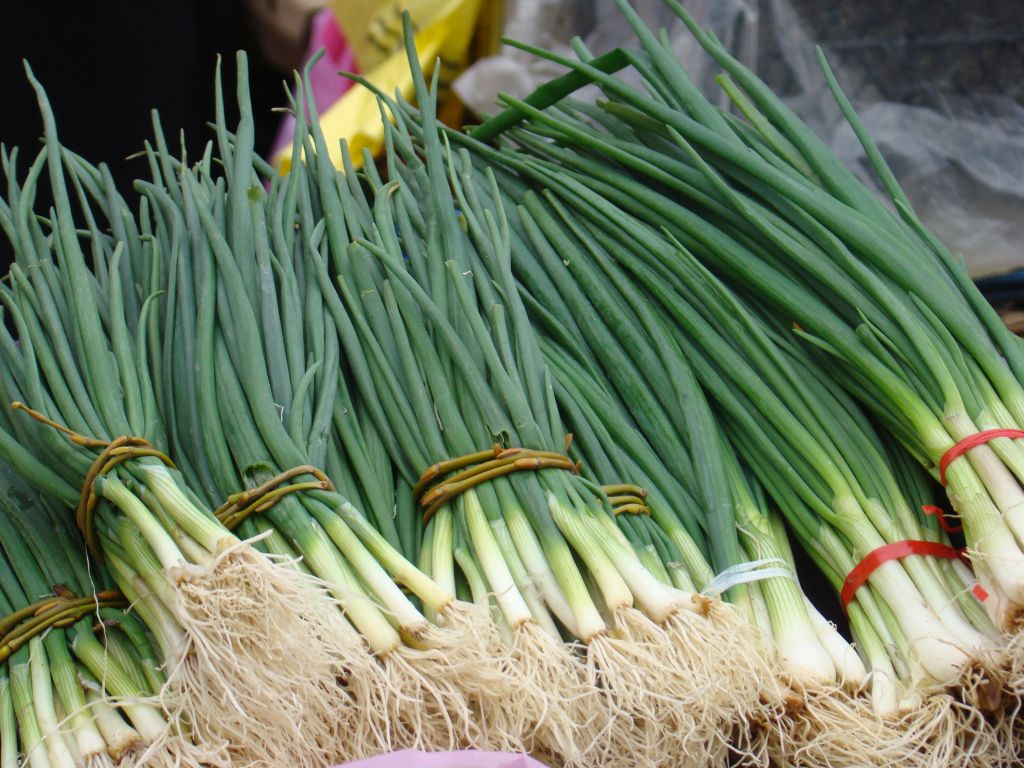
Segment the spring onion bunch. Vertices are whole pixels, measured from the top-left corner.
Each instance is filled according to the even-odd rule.
[[[164,292],[154,326],[160,329],[162,355],[157,362],[164,386],[160,401],[172,451],[187,483],[208,509],[226,508],[233,497],[237,517],[218,515],[225,525],[273,559],[307,573],[333,555],[324,533],[293,499],[285,499],[266,515],[247,515],[245,510],[264,499],[260,492],[247,499],[236,496],[254,490],[278,474],[247,405],[233,356],[250,340],[229,324],[242,308],[227,303],[223,263],[227,234],[212,223],[214,210],[230,211],[231,232],[237,236],[239,220],[248,213],[249,203],[225,191],[225,181],[215,184],[211,174],[212,153],[193,168],[168,154],[158,126],[155,147],[147,146],[154,179],[135,184],[154,210],[153,237],[168,257],[154,264],[152,290]],[[361,652],[361,641],[334,606],[325,600],[321,641],[331,646],[325,670],[347,683],[343,688],[328,686],[316,689],[317,700],[307,700],[303,706],[326,714],[301,723],[304,759],[326,763],[348,756],[366,756],[360,740],[368,737],[381,750],[383,741],[372,738],[381,721],[369,715],[375,711],[365,699],[366,685],[373,685],[373,667]],[[237,188],[249,190],[251,165],[235,165],[243,177]],[[299,565],[294,542],[300,542],[307,558]],[[232,150],[240,157],[246,149],[237,143]],[[245,71],[240,69],[240,81],[244,90]],[[230,185],[236,171],[231,170],[226,177]]]
[[[826,68],[826,76],[891,197],[892,209],[874,198],[768,90],[668,0],[726,74],[719,80],[743,117],[714,108],[696,89],[667,43],[617,0],[640,45],[595,58],[577,42],[575,60],[530,49],[572,70],[467,136],[436,125],[436,80],[427,85],[405,28],[418,108],[383,94],[386,159],[334,170],[314,109],[299,108],[290,174],[279,177],[255,152],[243,54],[239,56],[239,125],[229,131],[218,82],[216,138],[197,161],[171,154],[157,123],[137,212],[114,190],[109,174],[59,145],[53,115],[37,83],[47,143],[23,177],[15,153],[1,153],[7,184],[0,222],[17,255],[0,295],[9,323],[0,329],[0,396],[18,407],[0,416],[0,458],[39,492],[0,492],[0,612],[12,613],[44,596],[96,595],[98,609],[26,642],[0,664],[0,765],[31,764],[321,764],[402,747],[524,749],[559,765],[829,764],[992,765],[1009,763],[1024,677],[1020,607],[1024,602],[1024,459],[1011,433],[941,462],[951,445],[982,430],[1024,425],[1024,356],[950,255],[924,230]],[[782,520],[839,594],[856,564],[881,547],[913,539],[953,550],[940,521],[917,511],[934,493],[925,471],[942,480],[963,521],[973,570],[954,558],[911,555],[880,564],[847,604],[855,651],[802,595]],[[585,83],[599,84],[607,98],[594,107],[566,97]],[[35,212],[36,187],[47,172],[55,207]],[[608,74],[628,64],[643,77],[642,92]],[[111,579],[134,609],[101,605]],[[67,506],[95,559],[83,562]]]
[[[192,362],[168,372],[167,404],[180,403],[172,445],[211,501],[244,491],[259,514],[242,521],[254,533],[267,532],[258,545],[279,556],[301,556],[302,567],[320,579],[339,604],[336,650],[349,699],[333,703],[344,715],[336,727],[340,758],[405,747],[449,748],[465,745],[522,748],[522,732],[511,733],[490,712],[522,707],[497,693],[514,684],[513,670],[491,654],[497,644],[486,640],[494,632],[488,614],[455,599],[455,591],[428,577],[404,556],[394,523],[379,501],[394,489],[366,448],[367,426],[350,425],[351,404],[341,372],[336,308],[325,302],[321,287],[331,283],[325,224],[351,202],[345,180],[330,167],[303,166],[300,155],[324,144],[317,124],[311,134],[300,118],[295,138],[295,169],[286,178],[275,177],[265,191],[253,153],[244,57],[239,56],[239,101],[243,122],[232,135],[218,122],[220,161],[230,170],[225,180],[213,180],[208,162],[191,169],[173,162],[159,147],[151,153],[155,181],[140,186],[169,221],[187,222],[189,244],[163,279],[168,294],[164,347]],[[325,468],[351,488],[350,477],[373,478],[366,487],[374,524],[325,478]],[[180,206],[163,191],[171,177],[180,188]],[[287,484],[259,490],[283,472],[292,474]],[[161,239],[173,241],[174,232],[160,232]]]
[[[797,735],[801,726],[817,735],[837,726],[837,721],[859,707],[854,697],[867,682],[866,668],[853,648],[804,596],[796,577],[792,553],[779,514],[770,508],[757,480],[744,471],[723,435],[719,438],[717,455],[707,458],[726,469],[729,497],[747,562],[735,565],[716,579],[710,567],[688,569],[707,580],[699,585],[705,590],[728,589],[763,643],[764,653],[773,661],[776,679],[760,680],[762,710],[749,713],[743,726],[732,735],[736,750],[762,760],[766,754],[777,761],[790,762],[799,749],[810,758],[806,734]],[[567,411],[579,413],[573,424],[584,418],[607,434],[600,444],[620,447],[616,461],[647,477],[649,516],[645,531],[633,522],[629,534],[671,578],[679,578],[682,562],[693,559],[684,548],[673,554],[670,544],[680,540],[679,523],[660,497],[659,488],[673,488],[673,498],[685,497],[681,478],[677,480],[629,419],[624,399],[603,385],[599,377],[588,372],[563,349],[549,348],[546,353],[558,375],[558,390]],[[689,511],[701,508],[696,502],[679,508]],[[734,579],[740,585],[728,587]],[[624,525],[633,521],[620,519]]]
[[[799,540],[838,591],[846,574],[870,551],[904,540],[948,542],[933,520],[926,525],[904,495],[879,438],[852,401],[842,395],[794,342],[787,328],[774,347],[742,307],[713,288],[713,280],[700,284],[696,278],[689,286],[695,305],[704,307],[705,326],[695,320],[680,323],[725,375],[705,372],[706,386],[727,413],[723,425],[760,480],[779,502]],[[998,644],[998,634],[970,590],[969,574],[951,560],[912,556],[881,564],[847,607],[856,640],[872,670],[872,706],[881,716],[902,716],[901,727],[932,744],[926,759],[943,764],[1002,760],[1000,727],[1006,727],[997,678],[981,664],[974,666],[971,659],[982,659]],[[801,483],[779,482],[780,467],[799,468]],[[746,360],[725,352],[708,328],[712,325]],[[790,414],[773,414],[759,423],[748,415],[773,410],[782,401]],[[722,302],[708,311],[710,295]],[[687,350],[696,358],[700,353],[690,345]]]
[[[19,411],[8,413],[0,431],[0,454],[27,481],[76,512],[93,554],[103,559],[125,595],[153,593],[149,607],[160,628],[167,680],[159,694],[170,719],[190,723],[198,745],[216,755],[227,741],[234,759],[283,764],[316,758],[297,723],[316,733],[315,722],[335,722],[333,707],[317,708],[325,694],[338,689],[331,629],[318,624],[333,608],[323,590],[300,571],[270,562],[224,527],[188,486],[167,456],[164,415],[176,364],[170,348],[164,350],[157,313],[163,263],[175,264],[187,242],[166,225],[156,237],[147,200],[136,219],[102,167],[95,168],[59,144],[54,117],[41,87],[35,81],[46,134],[45,148],[19,181],[15,153],[4,154],[8,198],[0,207],[0,224],[16,252],[10,280],[0,291],[12,327],[2,330],[0,380],[4,402],[19,402]],[[38,181],[47,171],[55,205],[44,217],[33,212]],[[168,370],[160,366],[166,354],[172,362]]]
[[[140,603],[137,611],[125,612],[126,598],[113,588],[113,581],[102,565],[86,561],[85,545],[66,512],[30,488],[7,465],[0,466],[0,613],[17,617],[4,624],[5,639],[0,687],[0,762],[5,768],[19,765],[99,768],[116,765],[226,765],[226,754],[198,752],[177,721],[171,722],[157,704],[155,697],[166,681],[160,650],[166,643],[143,622],[150,614]]]

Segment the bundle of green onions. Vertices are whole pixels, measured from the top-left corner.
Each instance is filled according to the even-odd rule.
[[[867,728],[869,734],[858,737],[881,745],[882,735],[895,742],[900,738],[864,718],[862,702],[852,698],[867,683],[866,669],[855,651],[806,599],[796,579],[792,554],[779,516],[770,509],[755,479],[744,472],[727,442],[720,438],[716,455],[707,459],[723,466],[728,482],[726,499],[732,507],[748,563],[736,563],[715,578],[707,567],[698,585],[705,591],[726,590],[743,609],[746,619],[756,628],[767,655],[775,662],[776,678],[774,687],[769,680],[761,694],[765,710],[751,717],[747,730],[733,735],[738,751],[752,751],[755,758],[767,752],[775,762],[791,764],[798,753],[808,762],[822,762],[820,756],[830,751],[819,742],[836,734],[840,721],[847,732],[852,728]],[[575,428],[584,418],[603,433],[601,440],[580,440],[581,449],[597,444],[644,478],[650,491],[647,500],[654,529],[648,533],[663,571],[674,577],[679,571],[679,561],[658,538],[658,529],[668,535],[670,541],[679,541],[678,521],[666,513],[657,489],[673,488],[675,497],[686,497],[681,483],[660,459],[628,416],[625,401],[562,349],[551,346],[545,352],[557,372],[559,396],[566,410],[580,414],[571,420]],[[702,508],[693,501],[682,507],[691,513]],[[643,537],[634,529],[632,536],[642,545]],[[600,464],[599,456],[584,460]]]
[[[503,660],[488,613],[456,600],[454,591],[428,577],[403,556],[393,521],[377,501],[393,492],[392,478],[381,479],[359,435],[331,423],[345,420],[351,408],[339,367],[339,337],[320,283],[330,283],[324,224],[340,213],[337,189],[346,182],[332,167],[303,167],[300,153],[324,142],[317,125],[311,136],[301,120],[295,136],[296,170],[263,190],[253,152],[244,56],[239,57],[239,101],[243,122],[233,135],[218,123],[220,161],[229,169],[223,181],[211,174],[211,156],[194,169],[176,162],[159,145],[150,151],[154,182],[139,185],[162,217],[155,230],[157,241],[180,247],[153,287],[167,291],[161,321],[166,371],[164,399],[174,455],[192,487],[202,489],[208,504],[227,498],[216,516],[239,525],[239,533],[273,556],[301,559],[301,568],[319,578],[337,601],[332,651],[346,681],[344,696],[333,693],[340,716],[332,729],[317,739],[336,741],[335,758],[360,756],[403,747],[444,748],[467,746],[522,748],[522,734],[501,720],[524,707],[503,694],[520,674]],[[324,469],[346,480],[354,474],[375,479],[368,485],[379,530],[329,481]],[[343,440],[354,455],[349,465],[341,466],[339,444]],[[421,601],[435,621],[429,621],[414,600]]]
[[[125,611],[126,600],[101,565],[87,563],[84,542],[66,514],[27,486],[6,465],[0,464],[0,610],[4,615],[0,670],[0,765],[9,768],[23,764],[33,768],[86,766],[90,768],[118,765],[226,765],[226,754],[200,751],[190,741],[180,722],[169,721],[154,701],[165,680],[158,636],[152,634],[133,612]]]
[[[229,131],[218,81],[216,137],[196,163],[170,153],[157,120],[137,212],[115,191],[109,175],[61,146],[41,87],[46,147],[21,178],[15,153],[1,153],[8,186],[0,223],[16,254],[0,295],[9,323],[0,329],[0,396],[17,407],[0,417],[0,477],[0,611],[13,615],[0,656],[1,766],[88,765],[319,765],[404,747],[524,749],[556,765],[999,765],[1011,763],[1024,678],[1024,558],[1021,351],[948,253],[923,229],[826,68],[826,77],[892,198],[893,210],[871,195],[770,92],[670,0],[665,0],[727,73],[720,81],[745,120],[711,105],[697,90],[667,44],[618,0],[641,45],[595,58],[578,43],[576,60],[530,49],[573,70],[467,135],[438,127],[435,83],[426,83],[405,25],[418,109],[381,93],[387,157],[333,169],[317,117],[298,106],[290,173],[281,177],[255,153],[244,55],[239,55],[239,126]],[[797,579],[786,527],[842,598],[855,644],[849,644],[807,599]],[[945,517],[917,513],[935,492],[927,473],[942,481],[963,521],[971,568],[956,558]],[[37,185],[46,171],[56,204],[44,216],[34,211]],[[608,100],[588,106],[568,97],[585,83],[599,84]],[[637,91],[610,73],[629,64],[648,87]]]
[[[288,565],[273,562],[239,540],[202,503],[166,454],[165,421],[168,397],[187,395],[171,388],[181,362],[163,345],[156,305],[164,263],[177,265],[190,245],[172,220],[161,232],[177,234],[164,241],[153,235],[152,216],[163,217],[164,211],[150,211],[144,198],[137,221],[112,185],[108,171],[91,166],[58,143],[54,118],[42,90],[35,82],[46,131],[46,147],[19,183],[14,154],[4,156],[8,195],[0,210],[0,222],[16,253],[10,281],[0,291],[16,336],[6,326],[0,334],[0,386],[4,400],[19,405],[0,429],[0,455],[31,484],[73,509],[93,555],[105,562],[125,595],[149,588],[150,628],[161,641],[167,678],[158,695],[171,720],[189,723],[198,744],[216,753],[226,744],[233,760],[267,764],[320,764],[336,756],[335,743],[319,738],[336,726],[338,700],[344,700],[333,601],[321,584]],[[55,206],[45,218],[33,212],[37,182],[47,169]],[[72,192],[86,227],[75,228]]]

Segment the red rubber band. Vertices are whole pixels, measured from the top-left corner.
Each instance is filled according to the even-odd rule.
[[[984,602],[989,596],[989,592],[982,587],[980,583],[975,583],[971,590],[972,594],[981,602]],[[962,548],[956,549],[960,559],[973,571],[973,567],[970,561],[970,556],[965,546]]]
[[[950,524],[946,519],[944,511],[939,507],[931,505],[923,505],[921,508],[926,515],[933,515],[937,517],[939,524],[943,531],[949,533],[958,532],[963,530],[962,526]]]
[[[904,540],[881,546],[870,552],[852,569],[845,579],[840,596],[844,611],[853,599],[857,591],[878,567],[890,561],[900,559],[910,555],[921,555],[953,559],[961,559],[962,553],[956,549],[941,543],[917,540]]]
[[[944,487],[947,483],[946,478],[946,472],[950,464],[969,450],[997,438],[1005,437],[1014,438],[1024,438],[1024,431],[1013,429],[992,429],[976,433],[961,440],[949,449],[942,457],[939,464],[940,481]]]

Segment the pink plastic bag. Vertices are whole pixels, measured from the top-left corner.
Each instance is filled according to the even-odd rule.
[[[325,54],[312,69],[310,79],[316,108],[320,114],[340,99],[343,94],[351,87],[352,81],[337,74],[339,71],[358,72],[354,55],[330,8],[317,12],[312,21],[309,46],[305,58],[307,62],[317,52],[324,48]],[[289,114],[282,121],[270,156],[274,158],[281,149],[291,145],[294,133],[295,119]]]
[[[343,768],[547,768],[544,764],[528,756],[509,753],[489,752],[473,750],[454,752],[423,752],[416,750],[404,750],[397,752],[343,764]]]

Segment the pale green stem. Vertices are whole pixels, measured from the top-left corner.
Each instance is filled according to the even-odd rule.
[[[33,699],[36,715],[52,768],[75,768],[75,760],[64,739],[54,705],[53,685],[42,637],[36,636],[29,641],[30,668]]]

